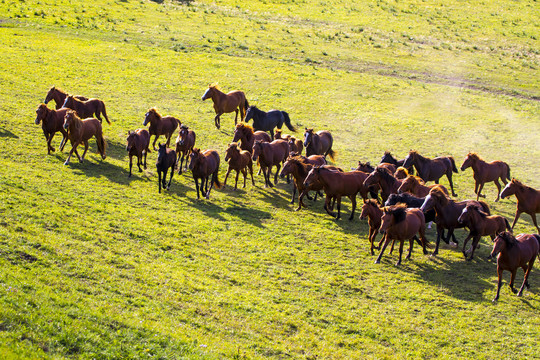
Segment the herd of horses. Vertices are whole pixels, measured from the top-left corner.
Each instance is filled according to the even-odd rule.
[[[377,166],[359,162],[357,168],[348,171],[327,163],[327,156],[334,161],[333,138],[330,131],[305,128],[303,139],[281,133],[282,125],[296,133],[287,113],[279,110],[263,111],[249,104],[243,91],[222,92],[214,85],[209,85],[201,100],[211,98],[214,104],[216,128],[220,128],[220,117],[225,113],[235,112],[235,130],[232,142],[227,146],[225,160],[229,167],[222,184],[218,178],[221,159],[218,151],[212,149],[202,150],[195,147],[196,137],[195,131],[173,116],[162,116],[156,108],[149,108],[142,125],[150,127],[128,132],[126,151],[129,156],[129,176],[132,175],[133,156],[137,158],[139,172],[147,168],[147,155],[153,135],[152,149],[157,151],[158,191],[170,188],[174,172],[181,174],[188,167],[194,178],[198,200],[201,195],[208,199],[213,187],[220,188],[225,185],[231,170],[236,172],[234,190],[238,187],[239,174],[243,175],[245,188],[249,172],[251,183],[255,185],[253,174],[254,163],[258,164],[264,177],[264,187],[271,187],[278,182],[278,178],[293,178],[292,205],[298,192],[298,210],[305,206],[304,199],[325,195],[324,210],[338,220],[341,215],[341,197],[348,197],[352,205],[349,220],[354,220],[358,193],[363,199],[360,219],[368,219],[370,251],[374,256],[374,249],[381,250],[375,263],[379,263],[388,245],[399,242],[399,258],[397,264],[401,263],[405,240],[410,241],[406,260],[411,257],[414,241],[421,245],[424,255],[430,247],[425,235],[426,224],[434,223],[438,231],[433,255],[438,255],[440,240],[457,245],[454,229],[463,228],[470,231],[463,242],[462,251],[466,259],[471,260],[482,236],[490,236],[494,243],[491,257],[497,256],[498,288],[494,302],[499,296],[502,272],[506,270],[511,272],[510,288],[515,292],[513,285],[517,268],[523,268],[525,276],[518,295],[529,285],[528,278],[536,257],[540,258],[540,234],[512,235],[512,231],[521,213],[529,214],[539,234],[536,213],[540,213],[540,191],[510,177],[510,167],[503,161],[486,162],[477,153],[469,152],[461,167],[462,171],[472,168],[475,185],[476,200],[455,200],[449,195],[456,196],[451,175],[458,172],[453,156],[443,156],[432,159],[411,150],[403,160],[395,159],[390,152],[386,152]],[[100,100],[69,94],[53,86],[36,110],[36,124],[41,123],[49,154],[56,149],[50,143],[57,131],[63,135],[60,147],[61,152],[69,138],[72,146],[65,164],[69,163],[72,153],[76,154],[81,163],[84,159],[90,138],[96,137],[99,154],[105,159],[106,144],[103,136],[101,115],[110,124],[104,103]],[[503,216],[491,214],[482,191],[486,182],[494,182],[497,188],[496,202],[514,194],[517,199],[517,209],[512,226]],[[450,191],[438,182],[444,175],[448,180]],[[170,146],[171,138],[178,129],[174,150]],[[78,153],[77,146],[82,143],[85,148],[81,157]],[[155,144],[162,134],[166,139],[165,144]],[[48,108],[47,103],[52,100],[56,103],[56,109]],[[377,233],[382,233],[382,240],[375,246]],[[469,249],[466,244],[472,239]]]

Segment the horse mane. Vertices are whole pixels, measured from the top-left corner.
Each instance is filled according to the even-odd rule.
[[[404,221],[406,218],[407,210],[406,212],[407,206],[407,205],[403,203],[398,204],[387,207],[385,207],[384,211],[391,214],[394,218],[395,222],[395,224],[397,224]]]
[[[208,88],[209,86],[209,88],[213,88],[217,90],[219,90],[219,86],[217,82],[215,83],[209,84]]]
[[[189,128],[187,125],[183,124],[181,125],[181,129],[188,130]]]
[[[305,131],[311,133],[313,133],[313,128],[305,128]]]
[[[76,111],[72,110],[68,110],[66,114],[66,115],[68,114],[72,115],[73,121],[73,126],[74,124],[75,129],[80,130],[82,126],[82,121],[78,115],[77,115]]]
[[[512,182],[516,185],[521,188],[525,191],[534,192],[538,191],[537,190],[530,186],[526,185],[518,180],[514,178],[513,178],[511,182]]]
[[[445,205],[449,202],[450,198],[439,188],[432,188],[429,194],[432,196],[442,200],[443,204],[445,204]]]
[[[408,178],[415,179],[413,180],[421,185],[424,185],[425,183],[423,179],[415,175],[408,175],[406,179],[404,180],[410,179]]]
[[[243,122],[241,122],[236,125],[237,130],[238,129],[242,129],[244,128],[248,130],[249,132],[254,133],[254,128],[250,124]]]
[[[479,153],[473,152],[469,152],[467,156],[468,157],[469,157],[475,160],[482,160],[482,158],[477,154]]]
[[[517,240],[511,232],[507,231],[506,231],[499,234],[497,235],[500,237],[504,240],[507,247],[507,248],[511,248],[516,245],[517,245],[518,241]]]
[[[370,206],[373,206],[379,208],[379,204],[377,200],[373,199],[368,199],[364,201],[364,203]]]
[[[482,208],[476,204],[472,203],[470,203],[466,205],[466,208],[467,210],[472,209],[479,213],[481,217],[485,218],[489,215],[485,212],[484,212]]]
[[[394,176],[390,174],[388,170],[382,167],[377,166],[375,169],[375,171],[377,171],[383,180],[387,182],[388,183],[395,182],[396,180]]]
[[[148,110],[149,114],[150,112],[154,114],[160,119],[162,118],[161,114],[158,111],[156,107],[153,107]]]

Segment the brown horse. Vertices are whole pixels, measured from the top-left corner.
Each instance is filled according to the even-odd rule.
[[[405,159],[398,160],[392,156],[391,152],[387,151],[386,150],[381,159],[380,164],[384,163],[388,163],[393,165],[397,167],[397,168],[402,167],[405,160]],[[414,170],[412,165],[406,168],[405,168],[407,175],[412,174],[414,174]],[[396,176],[396,178],[401,179],[401,178]],[[403,176],[402,178],[406,177],[407,176]]]
[[[399,193],[408,192],[418,197],[426,197],[429,193],[431,189],[437,187],[441,189],[445,194],[449,195],[448,191],[443,185],[437,184],[426,186],[422,179],[414,175],[409,175],[403,180],[400,186],[397,191]]]
[[[326,196],[324,208],[328,214],[338,219],[340,218],[341,196],[348,196],[352,203],[352,211],[349,220],[353,220],[356,207],[356,197],[359,192],[363,199],[367,199],[368,189],[362,184],[369,174],[359,171],[341,172],[337,170],[328,169],[324,166],[314,166],[309,172],[304,181],[304,187],[308,188],[318,181],[323,185]],[[337,203],[337,215],[332,212],[330,202],[335,196]]]
[[[422,156],[416,151],[411,150],[408,155],[404,160],[403,167],[407,168],[411,166],[415,167],[419,177],[423,179],[425,182],[434,180],[437,185],[439,183],[439,179],[445,174],[448,179],[453,197],[458,195],[454,191],[452,179],[452,172],[458,173],[453,157],[450,156],[446,157],[439,157],[432,159]]]
[[[291,204],[294,204],[296,192],[298,189],[299,199],[298,207],[295,211],[300,210],[302,206],[306,207],[302,200],[305,188],[303,183],[313,165],[326,165],[326,160],[321,155],[313,155],[308,158],[297,155],[295,156],[290,156],[284,164],[279,176],[282,178],[289,175],[293,175],[293,190]],[[315,191],[322,190],[322,184],[310,189]]]
[[[298,139],[297,140],[294,136],[290,136],[288,142],[290,150],[291,151],[293,151],[298,154],[301,155],[303,151],[303,144],[302,140]]]
[[[391,193],[396,193],[401,184],[401,181],[396,179],[387,169],[383,167],[377,166],[374,171],[370,173],[368,177],[365,179],[364,186],[369,187],[374,185],[378,185],[381,190],[381,195],[383,202],[387,202],[386,201]]]
[[[374,255],[374,242],[376,238],[378,232],[381,225],[381,219],[383,215],[383,209],[379,207],[379,203],[374,199],[364,200],[361,210],[360,220],[367,218],[368,222],[370,228],[368,238],[371,244],[370,249],[371,255]],[[375,249],[379,250],[381,245],[385,238],[383,237]]]
[[[154,135],[155,136],[154,140],[152,144],[154,150],[156,150],[155,144],[160,135],[165,135],[167,140],[166,142],[166,146],[169,146],[172,135],[176,129],[182,123],[178,119],[172,116],[163,116],[158,112],[156,108],[150,108],[145,115],[145,119],[143,122],[144,127],[150,122],[149,130],[150,136]]]
[[[55,102],[55,106],[57,110],[61,108],[64,103],[66,98],[69,94],[62,90],[54,86],[49,89],[44,102],[47,105],[49,101],[54,100]],[[90,100],[88,98],[80,95],[75,95],[73,96],[79,100],[84,101]]]
[[[321,130],[316,133],[315,134],[312,128],[306,128],[304,135],[304,146],[306,150],[306,156],[315,155],[329,155],[333,161],[336,155],[335,150],[332,150],[333,138],[330,132],[325,130]]]
[[[74,151],[81,163],[82,163],[89,146],[88,141],[91,137],[95,136],[99,153],[101,154],[102,160],[106,158],[105,152],[106,144],[102,132],[101,122],[94,118],[89,118],[82,120],[78,117],[76,112],[72,110],[68,110],[66,113],[63,126],[66,131],[67,129],[68,137],[72,145],[72,148],[69,153],[68,157],[63,165],[68,165],[72,154]],[[77,151],[77,146],[81,143],[84,143],[85,148],[81,158]]]
[[[238,113],[240,109],[240,120],[244,119],[246,111],[249,106],[249,104],[243,92],[238,90],[232,91],[226,94],[220,91],[216,85],[209,85],[208,89],[205,92],[202,97],[203,101],[209,98],[212,99],[215,112],[217,114],[215,118],[215,124],[218,129],[220,128],[220,116],[224,113],[228,113],[235,112],[235,126],[237,123]]]
[[[167,145],[159,143],[158,153],[158,157],[156,162],[156,166],[158,174],[158,183],[159,193],[161,193],[161,188],[163,185],[163,188],[169,190],[172,180],[174,174],[174,170],[176,165],[176,153],[174,150],[167,148]],[[170,178],[168,184],[166,181],[167,173],[170,167]]]
[[[176,152],[178,157],[177,161],[178,167],[178,174],[182,173],[183,169],[184,157],[186,160],[186,168],[188,161],[189,155],[193,149],[196,139],[196,135],[194,131],[189,129],[187,125],[181,125],[178,136],[176,140]]]
[[[274,132],[275,130],[274,140],[280,139],[288,141],[291,137],[291,135],[287,134],[283,134],[281,129],[275,129]]]
[[[494,241],[493,249],[490,255],[490,258],[497,256],[497,269],[498,279],[497,292],[493,302],[497,301],[499,297],[500,289],[502,285],[502,275],[504,270],[511,271],[511,276],[510,287],[513,293],[517,293],[514,287],[514,282],[517,269],[521,267],[525,273],[523,282],[517,296],[521,296],[525,287],[529,288],[528,278],[533,267],[535,259],[538,255],[540,261],[540,236],[536,234],[521,234],[515,237],[509,232],[503,232],[498,235]]]
[[[144,169],[148,168],[146,164],[147,157],[147,153],[151,151],[148,149],[150,140],[150,136],[147,130],[143,129],[138,129],[135,131],[129,131],[128,133],[126,150],[129,156],[129,173],[128,177],[131,177],[132,173],[132,157],[135,156],[137,157],[137,165],[139,169],[139,172],[142,172],[141,166],[143,155],[144,157]]]
[[[269,143],[256,140],[253,146],[252,157],[253,161],[258,160],[265,178],[265,187],[272,187],[272,184],[270,180],[272,166],[276,166],[276,170],[274,178],[274,183],[277,184],[278,174],[282,163],[286,160],[289,153],[288,143],[284,140],[275,140]]]
[[[270,143],[271,139],[269,134],[263,131],[254,131],[253,127],[246,123],[240,122],[242,123],[237,124],[235,129],[234,136],[232,142],[240,142],[241,149],[247,151],[252,152],[254,142],[257,140]]]
[[[199,185],[198,180],[201,179],[200,191],[204,195],[206,199],[209,199],[210,192],[213,186],[219,189],[222,186],[218,178],[220,159],[218,151],[209,149],[202,152],[197,148],[194,147],[190,155],[190,161],[189,168],[192,172],[195,181],[197,193],[197,199],[200,199],[199,192]],[[210,188],[207,187],[210,179],[210,176],[212,176],[210,183]]]
[[[60,151],[62,151],[67,141],[67,133],[63,127],[64,122],[64,118],[68,109],[64,108],[57,110],[52,110],[48,108],[45,104],[40,104],[36,110],[36,115],[35,124],[37,125],[41,122],[44,135],[46,139],[47,145],[48,155],[52,150],[54,153],[55,149],[51,144],[51,142],[56,132],[61,132],[63,136],[60,146]]]
[[[237,143],[230,143],[226,151],[225,161],[228,162],[228,168],[223,184],[225,187],[228,176],[232,169],[236,171],[235,185],[234,189],[236,190],[239,176],[239,173],[242,172],[244,179],[244,183],[243,187],[246,188],[247,170],[249,170],[251,177],[253,186],[255,185],[253,177],[253,165],[250,152],[241,149]]]
[[[422,245],[424,255],[427,254],[426,246],[428,241],[425,237],[425,220],[423,212],[417,208],[407,208],[405,204],[400,204],[383,208],[383,215],[381,219],[381,225],[379,231],[385,235],[385,242],[378,257],[375,262],[378,265],[386,248],[390,241],[395,239],[400,241],[399,254],[399,259],[396,265],[401,265],[404,241],[409,238],[409,250],[405,260],[411,259],[413,245],[413,240],[417,241]],[[415,234],[419,234],[420,240],[418,238]]]
[[[503,199],[508,196],[515,195],[517,199],[517,208],[514,220],[512,226],[512,230],[522,212],[530,215],[536,228],[538,233],[540,234],[540,229],[538,226],[536,218],[536,213],[540,213],[540,191],[528,186],[513,178],[505,187],[499,196]]]
[[[505,185],[511,180],[510,173],[510,168],[508,164],[502,161],[498,161],[487,162],[480,158],[478,154],[473,152],[469,152],[464,161],[461,167],[461,171],[463,171],[469,167],[472,167],[473,171],[473,177],[475,181],[475,192],[477,195],[477,200],[481,197],[485,198],[485,195],[481,194],[481,192],[486,182],[494,182],[498,190],[495,202],[499,201],[499,194],[501,191],[501,186],[498,180],[499,178]]]
[[[407,169],[402,166],[398,166],[394,174],[394,177],[396,177],[396,179],[401,180],[405,179],[406,177],[410,175]]]
[[[471,254],[470,258],[472,259],[474,252],[478,245],[479,241],[482,236],[490,236],[493,241],[497,234],[506,230],[512,230],[506,218],[498,215],[489,215],[480,209],[477,204],[470,203],[466,205],[458,219],[458,221],[466,226],[471,231],[464,241],[462,252],[467,259],[467,253]],[[466,245],[470,238],[474,238],[471,247],[465,252]]]
[[[436,213],[437,236],[436,247],[432,255],[437,255],[441,237],[443,237],[443,230],[448,228],[447,240],[452,236],[456,243],[455,235],[453,233],[455,228],[462,228],[466,226],[458,221],[458,219],[467,204],[472,203],[479,206],[485,213],[490,214],[489,206],[483,201],[466,200],[462,201],[455,201],[449,198],[447,194],[439,188],[433,188],[424,200],[424,202],[420,208],[424,213],[434,208]]]
[[[88,118],[94,116],[102,123],[101,115],[104,116],[108,124],[111,124],[106,113],[105,105],[103,101],[94,98],[84,101],[78,99],[72,95],[68,95],[63,103],[63,107],[69,108],[75,110],[78,116],[82,118]]]

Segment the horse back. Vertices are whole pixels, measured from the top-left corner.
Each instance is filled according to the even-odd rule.
[[[52,124],[45,124],[45,121],[42,121],[42,128],[47,128],[47,130],[52,131],[64,131],[63,127],[65,116],[67,112],[70,109],[66,108],[62,108],[58,110],[51,110],[49,111],[53,111],[52,120]]]
[[[82,140],[87,140],[91,138],[93,136],[101,136],[102,134],[102,127],[101,123],[98,119],[94,118],[87,118],[82,120]]]
[[[522,266],[527,264],[531,260],[535,258],[539,254],[540,250],[540,236],[536,234],[519,234],[516,238],[517,242],[517,246],[519,250],[520,264]]]
[[[253,134],[255,141],[258,140],[269,143],[272,141],[270,135],[264,131],[262,131],[258,130],[260,131],[255,131]]]
[[[180,123],[180,120],[172,116],[163,116],[162,119],[162,123],[163,131],[169,133],[169,132],[173,132],[177,128]]]
[[[219,168],[220,158],[219,153],[215,150],[211,149],[207,149],[202,153],[204,156],[207,163],[207,168],[208,174],[206,175],[209,175],[215,172]]]

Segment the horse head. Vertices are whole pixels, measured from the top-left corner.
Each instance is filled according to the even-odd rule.
[[[128,152],[130,152],[133,147],[134,145],[135,147],[136,137],[136,132],[134,131],[128,131],[128,136],[126,140],[127,141],[126,150]]]
[[[263,141],[259,140],[255,140],[252,150],[252,160],[255,161],[256,161],[260,154],[262,153],[263,149]]]
[[[500,195],[501,199],[505,199],[504,198],[515,194],[516,192],[516,187],[522,185],[519,181],[514,178],[512,178],[512,179],[504,188],[501,192]]]
[[[164,144],[158,143],[158,155],[157,162],[158,164],[162,163],[163,160],[166,155],[167,151],[167,147],[166,144]]]
[[[378,231],[383,234],[390,228],[390,226],[398,224],[402,222],[406,219],[407,209],[406,204],[401,203],[399,204],[390,206],[383,208],[383,215],[381,218],[381,225]]]
[[[409,174],[406,168],[405,168],[401,166],[397,168],[395,174],[394,172],[394,177],[399,180],[404,179],[408,176],[409,176]]]
[[[233,142],[229,144],[227,149],[226,150],[225,162],[226,162],[234,156],[234,155],[239,154],[240,150],[238,143],[234,142]]]
[[[53,99],[53,95],[55,92],[56,91],[55,86],[54,86],[50,88],[45,98],[44,104],[48,104],[49,101]]]
[[[156,119],[160,119],[161,117],[161,116],[155,107],[154,108],[150,108],[145,115],[145,118],[143,122],[143,126],[146,126],[149,122],[152,123]]]
[[[82,123],[76,114],[77,113],[73,110],[68,110],[65,115],[64,120],[63,128],[67,130],[72,124],[73,124],[76,129],[80,129],[82,125]]]
[[[44,104],[40,104],[36,110],[36,115],[35,124],[37,125],[39,124],[41,120],[45,120],[46,116],[47,116],[48,110],[47,106]]]
[[[475,153],[471,152],[469,152],[466,157],[461,167],[461,171],[463,171],[472,165],[478,160],[479,160],[479,156]]]
[[[417,152],[414,150],[410,150],[408,154],[405,158],[402,166],[405,168],[410,168],[414,163],[416,158]]]
[[[258,110],[256,106],[255,105],[250,105],[246,111],[245,117],[243,121],[247,123],[249,120],[253,119],[255,115],[257,110]]]
[[[66,96],[65,100],[62,106],[62,107],[71,108],[73,107],[74,98],[73,95],[69,95],[67,96]]]
[[[212,98],[213,94],[215,89],[217,89],[217,85],[215,84],[210,84],[209,83],[208,88],[205,92],[202,97],[202,101],[203,101],[209,98]]]
[[[514,246],[517,242],[516,238],[514,236],[511,232],[506,231],[504,232],[498,233],[496,237],[493,242],[494,242],[493,248],[488,258],[490,259],[498,255],[502,251],[506,249]]]
[[[313,129],[311,128],[305,128],[304,139],[304,147],[306,147],[307,148],[312,141],[313,135]]]
[[[447,205],[449,201],[449,199],[445,193],[441,189],[437,188],[433,188],[425,198],[423,203],[420,208],[424,213],[432,209],[437,206],[443,207]]]
[[[200,160],[200,156],[202,156],[199,148],[193,148],[192,151],[189,156],[190,158],[190,162],[188,166],[189,169],[192,170],[197,166]]]

